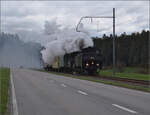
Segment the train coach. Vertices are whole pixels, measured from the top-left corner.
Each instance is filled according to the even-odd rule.
[[[87,47],[89,48],[85,48],[80,51],[67,54],[66,54],[63,56],[59,56],[55,57],[55,58],[52,65],[51,66],[49,65],[45,65],[44,68],[46,70],[51,70],[63,72],[74,73],[84,73],[93,74],[97,73],[98,70],[102,69],[103,63],[102,64],[103,60],[101,50],[95,47]]]

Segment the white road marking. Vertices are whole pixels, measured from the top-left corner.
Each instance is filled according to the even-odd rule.
[[[78,90],[78,93],[85,95],[89,95],[87,93],[82,91]]]
[[[50,80],[50,82],[54,82],[54,80]]]
[[[62,87],[68,87],[64,84],[61,84]]]
[[[16,99],[15,90],[13,79],[12,73],[11,71],[10,78],[11,83],[12,97],[12,101],[13,111],[13,115],[18,115],[18,108]]]
[[[135,113],[133,114],[137,113],[137,112],[127,108],[116,104],[112,104],[112,105],[121,109],[127,111],[131,113]]]

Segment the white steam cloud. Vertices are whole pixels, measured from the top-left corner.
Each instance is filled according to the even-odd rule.
[[[88,46],[93,46],[93,42],[91,38],[89,37],[88,32],[83,29],[83,25],[82,24],[82,29],[80,26],[80,31],[81,29],[84,31],[80,32],[81,33],[75,31],[75,29],[64,28],[60,28],[62,27],[55,22],[57,21],[52,21],[50,22],[46,21],[45,25],[45,29],[44,31],[47,36],[48,39],[49,37],[49,42],[45,45],[45,49],[41,51],[44,62],[48,64],[52,64],[53,60],[56,56],[60,56],[65,54],[67,53],[76,52],[74,51],[79,51],[83,48],[90,47]]]

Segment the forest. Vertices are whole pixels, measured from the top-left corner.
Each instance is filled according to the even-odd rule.
[[[117,67],[130,67],[128,66],[137,67],[144,67],[148,68],[149,62],[149,31],[143,30],[140,32],[131,33],[130,35],[127,35],[125,32],[123,33],[119,36],[115,35],[115,47],[116,63]],[[95,37],[93,38],[94,44],[97,47],[101,49],[103,56],[103,65],[106,66],[112,66],[113,54],[113,47],[112,43],[113,37],[112,35],[108,36],[104,34],[102,38]]]
[[[121,36],[116,35],[115,38],[115,48],[116,62],[116,66],[119,67],[143,67],[148,68],[149,62],[149,30],[143,30],[140,32],[132,33],[128,35],[125,32],[120,35]],[[113,61],[112,63],[113,57],[112,59],[113,53],[113,48],[112,41],[113,36],[111,35],[107,36],[105,33],[102,38],[94,37],[93,40],[95,46],[101,49],[103,56],[103,65],[106,66],[112,66]],[[17,44],[22,44],[21,47],[22,45],[21,49],[24,46],[17,35],[7,34],[1,33],[3,34],[0,34],[0,49],[1,53],[2,53],[2,49],[5,43],[10,43],[10,40],[12,41],[11,44],[12,46],[12,42],[14,45],[16,41],[18,41]],[[14,38],[14,39],[8,39],[8,42],[6,38]],[[29,48],[30,50],[34,48]],[[3,58],[1,57],[2,55],[1,54],[0,58]],[[10,45],[9,46],[10,48]]]

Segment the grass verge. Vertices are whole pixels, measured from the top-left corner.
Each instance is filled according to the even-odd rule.
[[[116,73],[115,77],[126,78],[134,79],[141,80],[145,80],[149,81],[150,79],[150,75],[148,74],[146,74],[138,73],[139,70],[140,72],[139,68],[133,68],[129,67],[131,68],[127,67],[129,68],[124,68],[123,72],[120,72],[116,71]],[[110,76],[108,77],[112,76],[112,69],[107,69],[105,70],[106,69],[102,70],[98,73],[101,75],[106,76],[104,77]]]
[[[148,87],[143,86],[139,85],[134,85],[130,84],[117,81],[108,80],[104,80],[97,77],[94,77],[90,76],[92,77],[88,76],[80,76],[74,75],[63,73],[54,72],[50,72],[42,70],[39,71],[51,73],[53,74],[60,75],[64,76],[78,79],[91,81],[99,83],[104,83],[105,84],[117,86],[126,88],[138,90],[148,92],[150,92],[150,88]]]
[[[5,115],[7,111],[8,97],[8,91],[9,87],[10,83],[9,85],[10,81],[10,69],[6,68],[0,68],[0,115]]]

